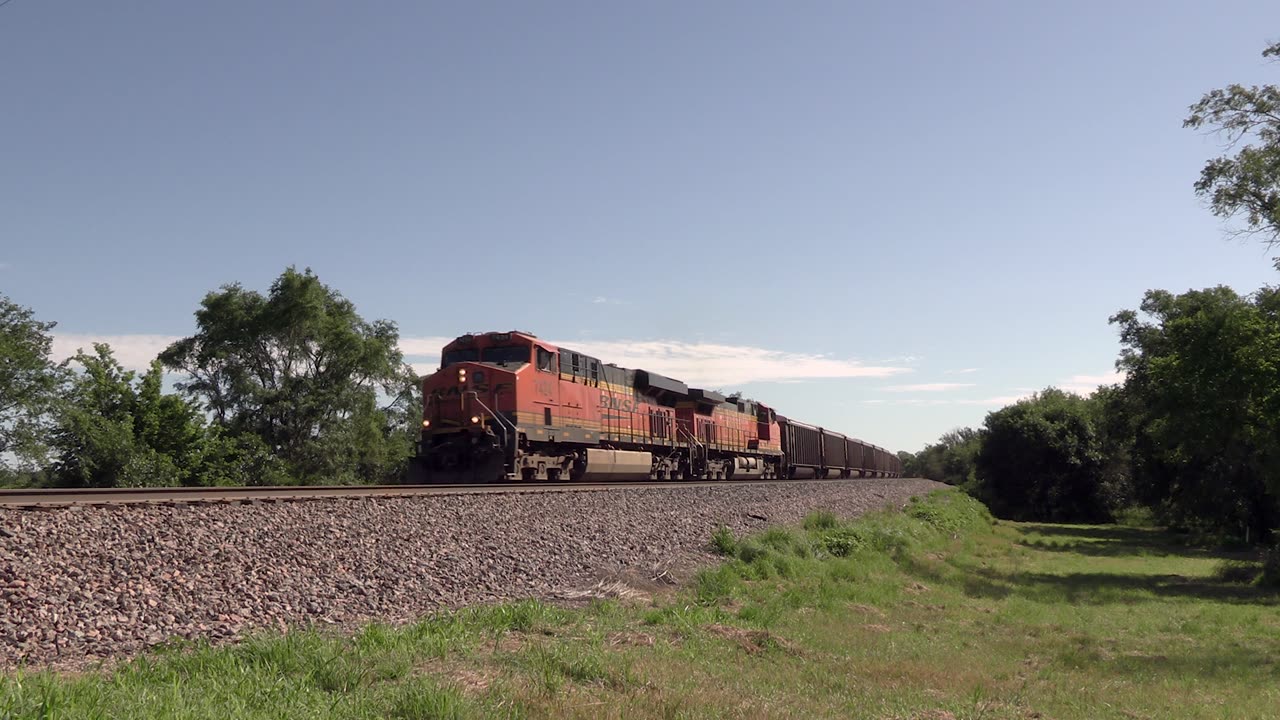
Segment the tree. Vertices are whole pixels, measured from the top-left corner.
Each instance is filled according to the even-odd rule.
[[[972,428],[964,427],[947,432],[935,443],[928,445],[914,456],[912,471],[914,476],[927,478],[953,485],[962,486],[973,480],[974,460],[982,442],[981,432]]]
[[[57,323],[36,321],[33,312],[0,294],[0,456],[10,453],[26,464],[43,458],[44,450],[42,438],[49,408],[61,379],[60,373],[50,357],[52,339],[49,333]]]
[[[897,456],[901,465],[903,477],[922,477],[919,474],[920,466],[916,455],[907,451],[898,451]]]
[[[282,459],[289,474],[302,483],[380,481],[392,478],[407,461],[413,433],[402,420],[411,415],[417,378],[400,354],[396,326],[388,321],[364,322],[351,302],[321,282],[308,268],[303,274],[290,267],[274,281],[267,296],[232,283],[206,295],[196,313],[198,332],[169,346],[159,357],[166,366],[189,374],[178,388],[201,402],[227,437],[256,436],[267,450]]]
[[[1169,521],[1219,532],[1235,530],[1256,539],[1280,522],[1280,325],[1280,291],[1268,287],[1247,298],[1224,286],[1174,295],[1165,291],[1148,291],[1138,313],[1129,309],[1116,314],[1111,321],[1120,326],[1123,348],[1118,364],[1129,373],[1124,390],[1134,399],[1134,487],[1140,499],[1162,510]]]
[[[115,487],[193,485],[208,484],[205,476],[206,430],[198,410],[179,396],[161,393],[162,367],[155,361],[141,379],[117,363],[108,345],[96,343],[92,354],[80,352],[65,365],[78,364],[82,370],[71,378],[65,395],[56,405],[52,445],[57,455],[53,473],[58,484],[66,486]]]
[[[1105,385],[1099,387],[1088,399],[1088,403],[1093,412],[1095,427],[1101,442],[1101,462],[1099,484],[1103,503],[1114,511],[1132,505],[1135,499],[1133,476],[1134,452],[1137,422],[1142,412],[1139,399],[1123,385]]]
[[[1097,431],[1093,409],[1085,398],[1052,388],[987,415],[984,426],[984,440],[977,456],[977,480],[974,491],[999,516],[1020,520],[1065,521],[1100,521],[1109,519],[1112,508],[1108,507],[1101,482],[1103,458],[1101,437]]]
[[[1197,195],[1208,198],[1213,212],[1224,219],[1243,216],[1244,222],[1242,233],[1261,235],[1268,247],[1280,243],[1280,88],[1275,85],[1251,86],[1232,84],[1224,89],[1214,89],[1191,106],[1183,127],[1198,129],[1207,126],[1226,137],[1229,149],[1235,149],[1235,154],[1218,157],[1206,163],[1195,186]],[[1280,57],[1280,42],[1265,48],[1263,57]]]

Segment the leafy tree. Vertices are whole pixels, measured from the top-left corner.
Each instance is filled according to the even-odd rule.
[[[162,367],[156,361],[142,378],[120,366],[107,344],[97,343],[92,354],[81,352],[66,363],[79,365],[82,370],[71,379],[65,396],[57,405],[53,444],[57,456],[53,472],[59,485],[103,487],[126,486],[159,486],[205,484],[204,457],[206,450],[206,429],[197,409],[179,396],[161,393]]]
[[[267,296],[232,283],[206,295],[196,314],[198,333],[173,344],[160,355],[166,366],[186,372],[191,378],[178,386],[191,397],[200,400],[227,437],[257,436],[268,452],[280,458],[291,476],[302,482],[334,482],[381,481],[394,477],[406,464],[413,435],[402,419],[410,417],[417,379],[399,352],[397,327],[388,321],[365,322],[348,299],[321,283],[309,269],[301,273],[290,267],[274,281]]]
[[[976,457],[982,442],[981,431],[966,427],[947,432],[935,443],[928,445],[915,456],[912,475],[924,477],[960,487],[972,481]]]
[[[919,463],[915,454],[907,451],[899,451],[897,455],[902,467],[902,471],[903,477],[921,477],[917,474],[919,471]]]
[[[1085,398],[1052,387],[1027,399],[988,414],[984,425],[985,435],[977,460],[977,480],[974,491],[998,515],[1020,520],[1073,521],[1099,521],[1109,519],[1110,512],[1100,480],[1103,459],[1102,442],[1095,424],[1094,412]]]
[[[1175,296],[1165,291],[1148,291],[1139,312],[1124,310],[1111,318],[1120,328],[1123,347],[1119,364],[1129,372],[1124,391],[1132,396],[1136,409],[1134,427],[1134,486],[1140,498],[1163,511],[1170,521],[1221,532],[1235,528],[1254,538],[1276,526],[1280,483],[1280,292],[1269,287],[1248,298],[1221,286]]]
[[[44,454],[43,436],[49,408],[61,379],[61,374],[50,357],[52,339],[49,333],[56,323],[36,321],[32,311],[13,302],[0,294],[0,458],[9,452],[26,464],[42,459]]]
[[[1135,499],[1133,475],[1134,453],[1137,422],[1142,410],[1139,400],[1122,385],[1100,386],[1088,400],[1095,419],[1095,426],[1101,441],[1101,462],[1099,482],[1103,503],[1114,512],[1132,504]]]
[[[1275,85],[1249,86],[1231,84],[1225,88],[1212,90],[1188,109],[1190,113],[1184,121],[1184,127],[1199,129],[1206,126],[1225,136],[1235,155],[1224,155],[1206,163],[1195,186],[1197,194],[1208,199],[1213,212],[1221,218],[1244,217],[1244,233],[1261,235],[1269,247],[1280,242],[1280,88]],[[1263,57],[1280,57],[1280,42],[1265,48]]]
[[[293,483],[282,461],[272,453],[258,436],[251,434],[232,435],[216,424],[208,428],[200,475],[201,485],[222,486],[256,486],[285,485]]]

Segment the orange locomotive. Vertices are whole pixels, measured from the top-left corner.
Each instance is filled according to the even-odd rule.
[[[408,481],[416,483],[481,483],[511,481],[604,480],[655,480],[891,476],[899,474],[898,459],[882,448],[778,416],[774,410],[758,402],[686,386],[683,382],[648,371],[625,369],[571,349],[556,347],[527,332],[465,334],[444,346],[440,370],[423,379],[424,408],[421,439]]]

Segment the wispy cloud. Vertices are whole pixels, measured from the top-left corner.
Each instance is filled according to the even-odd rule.
[[[0,271],[6,270],[12,267],[13,266],[9,263],[5,262],[0,262]]]
[[[1111,372],[1098,375],[1075,375],[1057,385],[1062,390],[1084,395],[1091,395],[1099,386],[1115,384],[1124,382],[1126,375],[1121,372]]]
[[[564,346],[623,367],[644,369],[673,377],[695,386],[721,387],[756,382],[780,382],[842,378],[884,378],[911,372],[910,368],[887,365],[867,365],[855,360],[741,345],[665,340],[630,341],[626,340],[587,340],[575,342],[549,340],[554,344]],[[427,337],[403,339],[400,346],[406,355],[426,362],[415,362],[414,367],[421,373],[432,372],[439,364],[439,349],[450,339]]]
[[[1082,374],[1074,375],[1067,379],[1053,384],[1058,389],[1087,397],[1093,394],[1099,386],[1124,382],[1125,373],[1113,372],[1096,375]],[[1013,388],[1009,394],[979,399],[963,399],[954,401],[958,404],[998,407],[1014,404],[1030,397],[1044,388]]]
[[[106,335],[78,333],[53,333],[51,353],[55,360],[60,361],[73,356],[80,350],[92,354],[94,342],[110,344],[114,356],[121,365],[128,369],[143,371],[149,368],[150,363],[170,344],[181,338],[177,336],[142,334]]]
[[[456,338],[441,336],[422,336],[418,337],[400,337],[399,347],[407,358],[421,358],[431,361],[432,366],[438,366],[442,348]]]
[[[964,388],[973,387],[974,383],[922,383],[918,384],[892,385],[881,388],[885,391],[890,392],[942,392]]]
[[[948,370],[943,373],[949,375],[960,374],[969,374],[978,372],[981,368],[963,368],[965,369]]]
[[[854,360],[807,353],[768,349],[754,346],[668,340],[631,341],[626,340],[558,342],[552,344],[562,345],[624,367],[645,369],[673,377],[692,385],[716,388],[755,382],[799,382],[818,379],[861,378],[886,378],[912,372],[911,368],[889,365],[870,365]],[[153,359],[180,336],[149,334],[100,335],[85,333],[56,333],[53,339],[53,354],[60,360],[75,354],[78,349],[91,350],[93,342],[108,342],[120,364],[132,369],[145,370]],[[441,348],[454,338],[441,336],[402,337],[398,346],[419,374],[428,374],[438,369]]]
[[[907,354],[909,355],[900,355],[877,359],[872,362],[879,365],[915,365],[921,362],[924,358],[921,356]]]
[[[1030,397],[1033,393],[1027,392],[1027,393],[1004,395],[978,399],[960,399],[953,401],[957,404],[991,407],[1001,407],[1013,404]]]
[[[591,299],[591,304],[601,304],[622,305],[629,304],[625,301],[600,295],[599,294]]]

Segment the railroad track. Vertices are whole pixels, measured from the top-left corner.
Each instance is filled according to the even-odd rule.
[[[598,483],[525,483],[470,485],[271,486],[255,487],[188,487],[57,489],[0,489],[0,508],[32,508],[89,505],[107,505],[293,501],[311,499],[365,497],[404,497],[426,495],[527,493],[532,492],[597,491],[624,489],[718,487],[746,485],[859,482],[861,478],[844,479],[701,481],[641,481]]]

